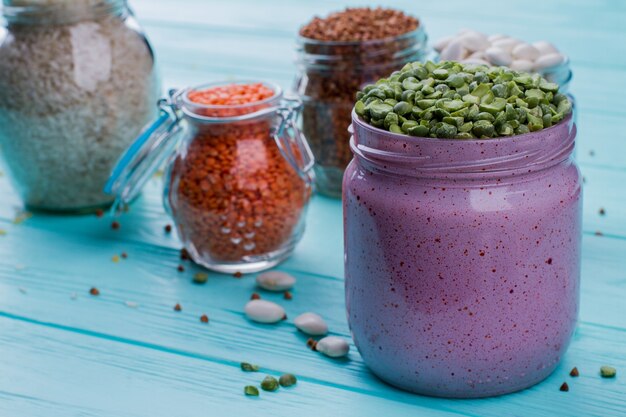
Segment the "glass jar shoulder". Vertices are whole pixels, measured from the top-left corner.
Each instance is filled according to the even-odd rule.
[[[10,25],[5,29],[6,35],[0,46],[0,81],[3,85],[3,91],[10,91],[28,88],[34,91],[40,98],[49,96],[56,91],[61,91],[65,94],[55,97],[65,104],[71,104],[95,92],[102,93],[113,88],[118,92],[120,86],[132,89],[133,85],[144,87],[149,83],[155,84],[157,77],[153,52],[141,29],[132,16],[107,16],[96,20],[87,20],[65,25]],[[11,100],[19,102],[20,98],[17,93]]]
[[[451,179],[414,178],[369,170],[354,160],[348,167],[344,179],[345,200],[347,205],[362,206],[371,212],[381,212],[390,213],[394,216],[421,216],[444,219],[467,219],[482,213],[494,212],[519,216],[533,215],[540,216],[544,213],[556,213],[580,206],[582,190],[582,181],[580,173],[574,162],[570,159],[560,164],[539,172],[513,177],[502,177]]]

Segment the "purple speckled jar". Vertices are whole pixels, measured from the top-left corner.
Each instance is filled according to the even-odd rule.
[[[410,137],[381,130],[364,123],[353,113],[352,161],[344,175],[345,269],[348,318],[354,341],[367,365],[382,379],[398,387],[425,395],[464,398],[493,396],[524,389],[545,379],[556,367],[569,344],[577,318],[579,303],[581,228],[581,176],[571,156],[577,129],[570,116],[554,127],[519,136],[482,140],[452,140]]]

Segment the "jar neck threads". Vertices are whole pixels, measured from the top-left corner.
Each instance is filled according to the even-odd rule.
[[[349,65],[351,71],[357,71],[361,68],[371,70],[373,66],[383,66],[391,68],[389,72],[408,62],[419,60],[426,52],[427,35],[422,26],[412,31],[392,38],[363,41],[323,41],[301,37],[297,40],[298,65],[307,70],[329,71],[340,70]]]
[[[4,19],[10,25],[26,25],[35,26],[58,25],[70,24],[86,20],[95,20],[103,18],[107,16],[121,16],[129,13],[127,5],[127,0],[82,0],[78,1],[60,0],[55,0],[44,2],[32,0],[4,0],[2,11],[2,15]]]
[[[176,104],[188,118],[194,121],[208,123],[229,123],[270,117],[274,115],[279,107],[283,98],[283,94],[282,90],[279,86],[272,83],[263,82],[264,85],[274,92],[272,96],[264,100],[244,104],[232,105],[214,105],[198,103],[193,101],[189,98],[189,93],[196,91],[201,91],[212,87],[223,86],[224,82],[218,82],[201,85],[197,87],[187,89],[177,94],[177,96],[174,100]],[[250,83],[247,81],[237,81],[236,84],[245,84]]]
[[[366,169],[396,175],[418,178],[437,178],[457,180],[492,177],[502,178],[513,176],[520,176],[544,170],[564,162],[570,158],[574,148],[577,127],[571,114],[559,123],[549,128],[527,134],[489,139],[462,140],[416,137],[392,133],[369,125],[361,120],[353,112],[353,122],[350,128],[353,133],[350,144],[356,160]]]

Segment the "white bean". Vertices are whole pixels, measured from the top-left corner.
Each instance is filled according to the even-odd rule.
[[[500,49],[504,50],[510,53],[513,49],[516,46],[521,42],[515,39],[511,38],[506,37],[508,38],[503,38],[495,41],[492,43],[492,47],[496,47]]]
[[[246,315],[250,320],[261,323],[276,323],[286,318],[285,310],[278,304],[268,301],[258,299],[260,300],[252,300],[247,303],[244,309]]]
[[[495,65],[502,66],[508,66],[512,61],[512,57],[508,51],[498,47],[492,46],[485,51],[485,56],[487,57],[488,61]]]
[[[466,49],[463,49],[463,52],[461,56],[458,60],[459,61],[460,61],[469,57],[470,55],[470,51]]]
[[[555,66],[561,64],[564,60],[564,56],[559,53],[552,53],[540,56],[534,63],[534,69],[539,70]]]
[[[541,55],[544,55],[553,53],[557,53],[559,52],[557,48],[552,44],[550,42],[544,41],[537,41],[539,42],[534,42],[532,45],[539,51]]]
[[[532,61],[526,60],[520,59],[522,60],[514,60],[509,66],[512,70],[519,71],[532,71],[534,64]]]
[[[438,40],[434,45],[434,49],[438,52],[442,52],[443,49],[452,41],[456,39],[456,37],[454,36],[448,36]]]
[[[486,37],[482,34],[477,32],[467,32],[458,38],[463,41],[463,46],[470,52],[482,51],[489,47],[490,44]]]
[[[327,356],[335,358],[342,357],[347,355],[349,351],[349,346],[348,342],[344,339],[336,336],[327,336],[317,342],[315,349],[320,352]]]
[[[296,279],[291,275],[281,271],[267,271],[257,276],[256,281],[257,285],[265,290],[279,292],[285,291],[290,289],[296,284]]]
[[[304,333],[314,336],[320,336],[324,335],[328,333],[328,327],[322,317],[314,313],[308,312],[300,315],[294,319],[294,323],[297,328]]]
[[[460,59],[464,56],[465,52],[465,48],[464,48],[462,40],[456,39],[448,44],[440,54],[440,59],[444,61],[450,60],[455,61]]]
[[[477,51],[468,56],[467,59],[485,59],[485,56],[484,51]]]
[[[518,60],[522,60],[535,61],[540,55],[539,50],[533,46],[528,44],[523,43],[514,47],[512,51],[513,58]]]

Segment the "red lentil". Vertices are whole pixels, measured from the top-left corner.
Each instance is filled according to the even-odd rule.
[[[174,306],[174,310],[178,312],[182,311],[182,308],[180,304],[178,303]]]
[[[284,294],[284,299],[288,300],[292,300],[293,297],[291,292],[287,291]]]
[[[236,278],[242,278],[243,276],[244,275],[240,272],[238,271],[236,272],[232,275]]]
[[[200,317],[200,321],[203,323],[208,323],[209,321],[208,315],[204,314]]]
[[[235,123],[200,125],[196,126],[195,136],[184,154],[179,155],[172,168],[170,201],[182,240],[192,245],[197,256],[217,262],[237,262],[246,257],[266,254],[279,249],[292,237],[309,196],[309,188],[283,157],[272,136],[274,116]],[[272,97],[275,92],[261,84],[245,84],[222,86],[189,93],[188,98],[200,104],[218,105],[249,104]],[[213,117],[221,117],[246,114],[260,110],[266,106],[260,102],[259,106],[202,108],[201,115]]]
[[[565,381],[560,387],[560,391],[564,392],[568,392],[569,391],[569,387],[567,383]]]
[[[190,258],[188,251],[184,248],[182,248],[180,252],[180,259],[183,260],[189,260]]]
[[[120,223],[116,221],[113,221],[111,224],[111,228],[114,230],[118,230],[120,227]]]
[[[167,224],[166,226],[165,224],[164,231],[167,233],[171,233],[172,229],[172,226],[169,224]]]
[[[184,266],[182,265],[178,265],[177,270],[180,272],[184,272],[185,270]]]
[[[578,367],[574,367],[570,372],[570,374],[569,375],[573,377],[577,377],[579,376],[579,372],[577,368]]]
[[[98,296],[100,295],[100,291],[95,287],[92,287],[89,292],[90,294],[94,296]]]
[[[121,256],[123,259],[127,259],[128,257],[127,253],[126,252],[122,252],[121,255]]]
[[[96,217],[100,217],[99,218],[104,216],[104,211],[101,209],[97,209],[95,212]]]
[[[261,298],[261,296],[257,293],[253,293],[250,298],[252,300],[257,300]]]

